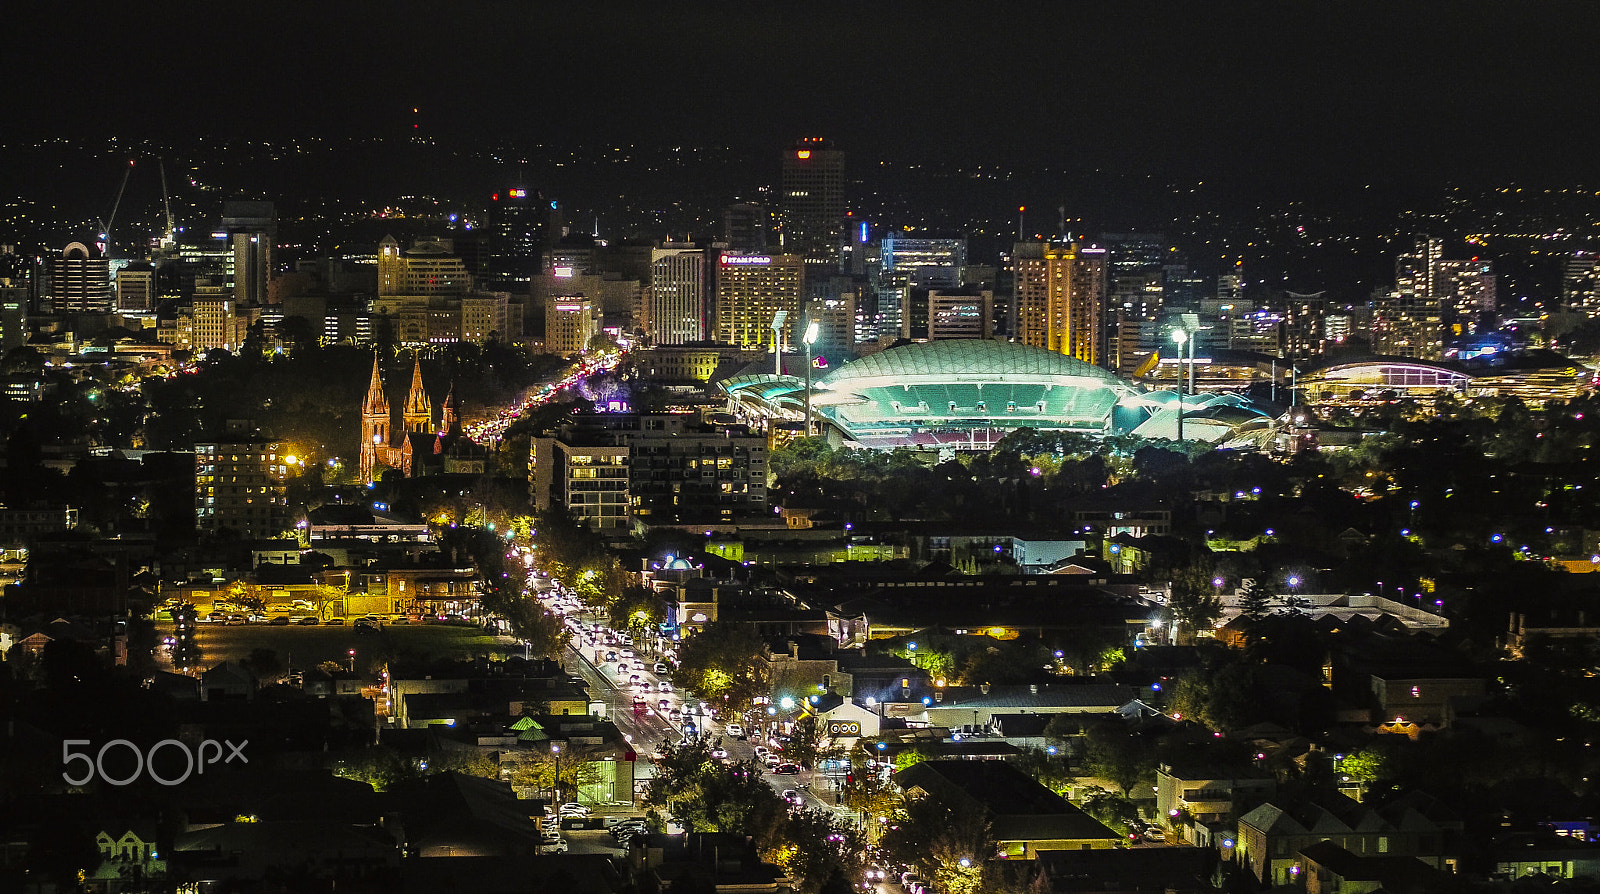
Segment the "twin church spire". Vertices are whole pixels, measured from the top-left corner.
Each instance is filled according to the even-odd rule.
[[[360,472],[362,481],[374,481],[382,466],[398,469],[409,477],[412,473],[414,451],[411,444],[411,435],[446,437],[453,436],[458,423],[458,407],[453,386],[444,402],[439,425],[434,428],[432,404],[424,386],[419,359],[414,360],[412,380],[407,396],[401,408],[399,429],[392,429],[394,420],[384,387],[378,357],[375,353],[368,392],[362,404],[362,429],[360,449]]]

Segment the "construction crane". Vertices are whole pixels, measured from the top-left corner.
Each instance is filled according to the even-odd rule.
[[[112,227],[129,179],[136,162],[130,159],[118,190],[110,213],[106,219],[100,221],[100,230],[98,246],[103,256],[109,258],[112,254],[112,243],[111,239]]]
[[[176,242],[176,231],[174,219],[171,210],[168,186],[164,171],[164,159],[158,158],[158,169],[162,186],[163,200],[166,227],[159,243],[160,248],[164,250],[170,249]]]

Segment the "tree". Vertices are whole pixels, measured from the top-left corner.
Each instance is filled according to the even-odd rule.
[[[1271,583],[1263,576],[1257,576],[1246,588],[1240,599],[1240,612],[1243,617],[1252,623],[1260,621],[1269,614],[1276,595]]]
[[[951,894],[974,894],[984,889],[984,874],[990,859],[997,850],[986,811],[970,809],[931,795],[904,798],[880,841],[880,846],[894,862],[915,867],[921,875],[933,881],[933,889]]]
[[[689,690],[708,702],[718,703],[725,715],[740,714],[752,705],[756,697],[767,694],[767,663],[764,659],[765,645],[750,627],[719,621],[706,624],[700,631],[683,642],[678,651],[679,664],[673,674],[673,681],[679,688]]]
[[[1090,774],[1107,780],[1117,785],[1125,798],[1135,786],[1147,781],[1153,781],[1155,772],[1155,756],[1153,750],[1141,736],[1129,732],[1117,722],[1107,722],[1090,727],[1087,736],[1087,768]]]
[[[260,680],[267,681],[275,680],[282,674],[284,669],[283,664],[275,650],[267,648],[253,648],[243,663],[245,667]]]

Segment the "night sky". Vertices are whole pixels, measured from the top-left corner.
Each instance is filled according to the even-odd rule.
[[[1600,5],[1592,2],[1244,3],[1153,3],[557,4],[525,3],[104,4],[68,14],[47,3],[5,13],[16,24],[0,55],[7,86],[7,129],[16,135],[245,136],[257,138],[405,132],[417,107],[422,127],[440,139],[745,144],[762,151],[804,132],[832,135],[852,150],[974,164],[1083,165],[1173,178],[1263,178],[1285,184],[1419,177],[1509,179],[1591,177],[1600,100]]]

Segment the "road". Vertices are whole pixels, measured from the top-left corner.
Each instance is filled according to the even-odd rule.
[[[671,708],[683,714],[685,695],[676,691],[661,692],[662,680],[670,681],[670,674],[655,674],[652,659],[639,650],[637,659],[627,659],[622,653],[627,646],[607,642],[617,634],[604,626],[603,619],[583,608],[572,595],[556,589],[544,597],[546,608],[581,625],[581,632],[575,633],[565,661],[568,670],[581,677],[590,688],[591,696],[606,703],[608,714],[644,759],[655,752],[661,745],[682,740],[682,723],[671,720]],[[796,790],[805,806],[836,811],[840,816],[853,817],[852,812],[835,804],[833,780],[821,772],[805,771],[798,775],[762,774],[776,792]],[[703,734],[727,751],[726,761],[755,760],[754,747],[762,741],[727,737],[725,725],[703,715],[693,716]],[[653,776],[653,768],[646,759],[640,765],[639,779]],[[646,704],[636,716],[632,706],[636,695]],[[595,660],[613,652],[617,653],[617,661]],[[658,705],[663,698],[669,703],[666,713]],[[629,682],[635,674],[641,679],[637,687]],[[627,670],[619,675],[618,665],[627,665]]]

